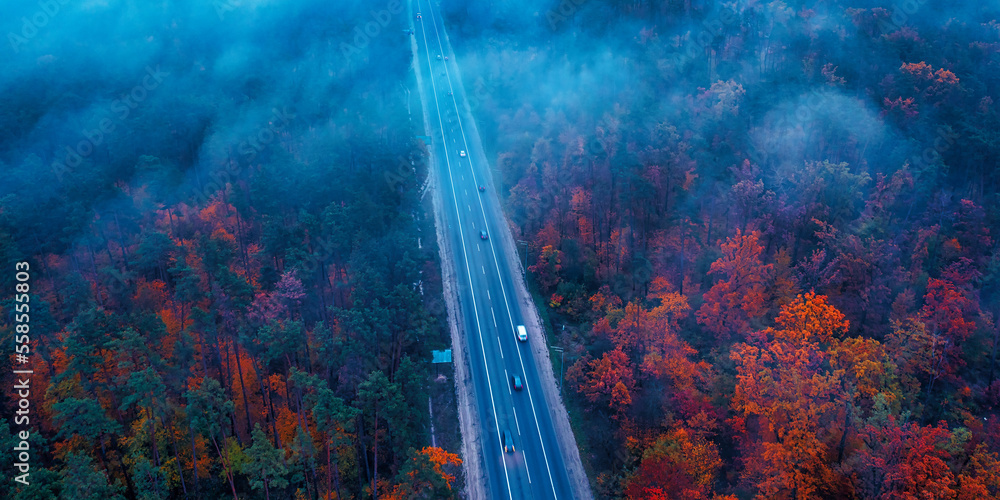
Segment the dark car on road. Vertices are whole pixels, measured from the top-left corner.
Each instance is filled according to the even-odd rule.
[[[487,232],[485,230],[481,230],[483,231],[480,231],[480,238],[483,240],[487,240],[488,238]]]
[[[513,453],[515,450],[514,444],[509,430],[504,430],[502,437],[503,448],[506,453]]]
[[[521,390],[522,388],[522,383],[520,377],[517,375],[512,375],[511,378],[512,384],[515,390]]]

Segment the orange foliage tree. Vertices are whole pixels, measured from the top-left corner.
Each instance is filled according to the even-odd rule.
[[[834,489],[835,475],[827,460],[836,434],[835,426],[842,373],[827,368],[827,354],[819,343],[845,333],[848,326],[841,313],[826,303],[826,298],[808,293],[783,308],[777,321],[778,327],[754,334],[755,340],[753,344],[736,344],[731,353],[731,359],[736,363],[737,381],[731,404],[737,415],[733,422],[737,429],[745,429],[745,435],[740,438],[744,456],[744,479],[755,485],[761,497],[811,498]]]
[[[928,401],[938,380],[954,381],[956,372],[964,365],[962,347],[975,328],[975,323],[969,318],[978,311],[978,305],[951,281],[930,278],[924,299],[925,304],[917,316],[894,324],[893,331],[887,338],[901,371],[907,390],[911,397],[922,388]]]
[[[633,499],[664,498],[681,498],[694,500],[711,498],[712,487],[722,462],[715,444],[701,437],[693,436],[690,431],[680,428],[661,435],[651,447],[645,450],[639,467],[626,481],[624,489],[626,498]]]
[[[945,449],[952,436],[943,423],[933,427],[924,427],[912,422],[900,425],[893,416],[889,416],[882,422],[870,423],[865,430],[865,447],[858,452],[858,464],[855,472],[856,492],[865,498],[913,500],[922,499],[950,499],[956,496],[954,475],[946,462],[951,456]]]
[[[456,478],[452,473],[457,466],[461,465],[462,461],[457,454],[448,452],[441,448],[428,446],[416,451],[411,449],[411,457],[401,468],[397,478],[397,483],[389,493],[380,497],[385,499],[400,500],[419,498],[457,498],[452,488],[454,482]]]
[[[699,322],[722,339],[726,339],[735,334],[748,331],[751,327],[750,320],[761,317],[767,310],[767,291],[773,268],[772,264],[764,264],[761,260],[762,247],[759,242],[760,234],[755,231],[745,235],[738,228],[736,234],[722,245],[723,256],[711,265],[710,272],[724,277],[703,295],[705,302],[696,315]]]
[[[602,358],[592,360],[586,357],[571,366],[567,372],[567,379],[575,383],[578,391],[584,395],[590,403],[599,403],[619,412],[623,412],[631,401],[631,392],[635,385],[632,365],[627,356],[621,349],[614,349],[603,354]]]
[[[529,266],[528,270],[533,273],[540,286],[546,291],[552,290],[560,281],[559,273],[562,267],[563,253],[551,245],[545,245],[542,250],[535,264]]]
[[[1000,453],[990,453],[985,444],[980,443],[969,458],[968,463],[963,471],[958,477],[958,500],[979,500],[989,498],[1000,498]]]

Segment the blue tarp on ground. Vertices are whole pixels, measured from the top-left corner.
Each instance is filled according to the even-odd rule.
[[[451,349],[441,351],[437,350],[432,350],[432,354],[433,358],[432,363],[452,363],[452,353]]]

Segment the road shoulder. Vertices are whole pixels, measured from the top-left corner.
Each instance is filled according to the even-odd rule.
[[[436,155],[434,149],[428,144],[428,177],[430,182],[429,189],[432,195],[435,231],[439,252],[443,294],[446,305],[448,325],[452,343],[455,387],[457,396],[459,422],[462,438],[461,452],[463,463],[462,469],[465,476],[463,497],[470,500],[486,500],[485,477],[480,453],[482,438],[472,388],[467,345],[461,332],[458,319],[459,307],[458,295],[455,284],[456,270],[451,248],[443,228],[445,224],[442,194],[438,186]],[[424,103],[424,87],[421,69],[418,63],[419,51],[415,39],[411,37],[412,66],[418,86],[424,127],[429,135],[432,129],[429,112]],[[407,19],[415,19],[411,1],[407,1]]]

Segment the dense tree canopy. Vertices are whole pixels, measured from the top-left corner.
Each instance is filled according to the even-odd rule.
[[[425,151],[409,118],[403,88],[413,86],[404,17],[394,16],[381,35],[351,52],[356,27],[371,21],[367,3],[305,1],[279,5],[185,1],[129,7],[67,4],[47,29],[21,47],[0,78],[0,175],[0,283],[0,339],[14,345],[13,262],[25,260],[32,266],[32,485],[13,483],[13,460],[3,459],[0,496],[13,499],[360,498],[397,490],[400,498],[444,497],[455,485],[460,460],[446,450],[430,447],[428,413],[408,410],[427,407],[430,351],[449,342],[441,323],[440,289],[425,284],[423,275],[437,273],[435,249],[419,232],[432,229],[417,189],[426,175]],[[0,454],[9,453],[16,396],[9,390],[0,395]],[[3,356],[3,385],[12,386],[11,358]],[[112,121],[113,131],[98,131],[102,119]]]
[[[477,116],[513,232],[528,243],[526,265],[554,343],[566,349],[566,396],[596,494],[609,498],[894,498],[992,498],[1000,495],[993,474],[981,468],[1000,454],[1000,370],[997,366],[1000,326],[1000,189],[997,97],[1000,93],[996,5],[851,1],[747,2],[480,2],[449,0],[442,6],[458,32],[466,86],[477,91]]]

